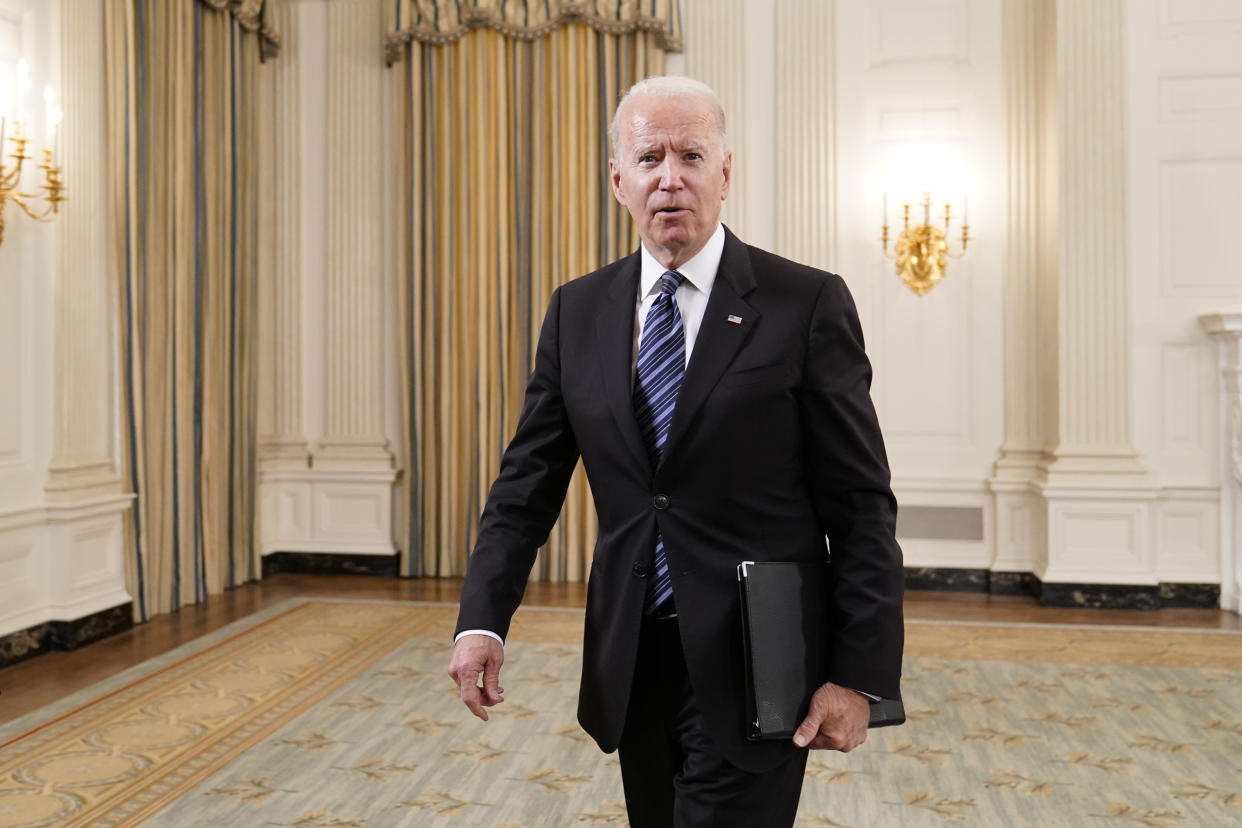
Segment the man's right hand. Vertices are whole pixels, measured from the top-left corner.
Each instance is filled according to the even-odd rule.
[[[457,684],[461,700],[475,716],[484,721],[488,721],[488,715],[484,708],[496,705],[503,701],[503,689],[499,685],[499,672],[504,660],[503,648],[499,642],[487,635],[470,634],[462,636],[455,644],[448,672]]]

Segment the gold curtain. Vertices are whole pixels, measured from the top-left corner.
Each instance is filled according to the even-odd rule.
[[[256,577],[253,544],[255,419],[255,298],[257,241],[256,96],[262,38],[247,33],[252,26],[238,12],[262,12],[249,0],[224,15],[210,3],[191,0],[105,0],[110,211],[113,218],[121,345],[123,464],[125,477],[136,497],[127,531],[127,583],[139,621],[204,599],[208,595]]]
[[[627,214],[612,198],[607,182],[607,125],[620,94],[638,79],[663,72],[665,54],[655,35],[643,30],[613,35],[576,22],[534,40],[516,40],[491,27],[474,28],[445,46],[411,40],[398,70],[397,103],[403,134],[399,299],[405,424],[404,487],[407,500],[403,574],[447,576],[463,574],[481,509],[518,416],[544,310],[554,288],[635,249],[638,239]],[[537,560],[532,578],[547,580],[585,580],[596,534],[595,510],[580,466],[572,482],[561,519]]]

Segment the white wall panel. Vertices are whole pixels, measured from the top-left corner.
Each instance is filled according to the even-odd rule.
[[[1227,75],[1206,75],[1159,78],[1158,83],[1160,121],[1167,123],[1194,121],[1229,121],[1242,119],[1242,74]]]
[[[1157,505],[1156,516],[1157,561],[1156,569],[1158,580],[1168,583],[1214,583],[1220,580],[1221,570],[1218,493],[1212,489],[1179,497],[1175,495]]]
[[[1165,39],[1188,34],[1209,35],[1242,31],[1242,6],[1235,0],[1158,0],[1159,36]],[[1135,8],[1140,13],[1147,10]],[[1132,2],[1133,7],[1141,5]]]
[[[1159,166],[1161,192],[1160,205],[1160,260],[1163,286],[1167,295],[1216,294],[1224,293],[1242,295],[1242,274],[1235,267],[1238,216],[1242,201],[1242,156],[1234,158],[1162,160]]]
[[[875,44],[870,63],[873,68],[895,64],[935,63],[940,62],[963,64],[970,62],[970,25],[967,0],[881,0],[871,4],[870,41]]]

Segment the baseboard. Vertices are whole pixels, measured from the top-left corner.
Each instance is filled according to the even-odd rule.
[[[262,556],[262,574],[264,578],[279,574],[369,575],[374,576],[397,577],[399,573],[399,560],[397,555],[372,555],[349,553],[322,553],[276,552]]]
[[[70,621],[49,621],[21,630],[0,637],[0,667],[6,667],[49,651],[68,651],[130,629],[133,625],[133,614],[132,601]]]
[[[1114,609],[1139,609],[1150,610],[1166,608],[1219,609],[1220,589],[1219,584],[1162,583],[1154,586],[1146,585],[1068,583],[1043,583],[1033,573],[1015,572],[997,572],[979,569],[924,567],[907,567],[905,571],[906,589],[952,592],[974,592],[998,595],[1024,595],[1036,597],[1042,606]]]

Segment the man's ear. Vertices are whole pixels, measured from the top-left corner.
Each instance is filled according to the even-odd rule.
[[[723,167],[723,184],[721,192],[721,200],[724,201],[727,196],[731,182],[731,170],[732,156],[731,151],[726,151],[724,154],[722,169]]]
[[[618,202],[625,207],[625,202],[622,196],[620,181],[621,175],[619,167],[615,158],[609,158],[609,179],[612,193]]]

